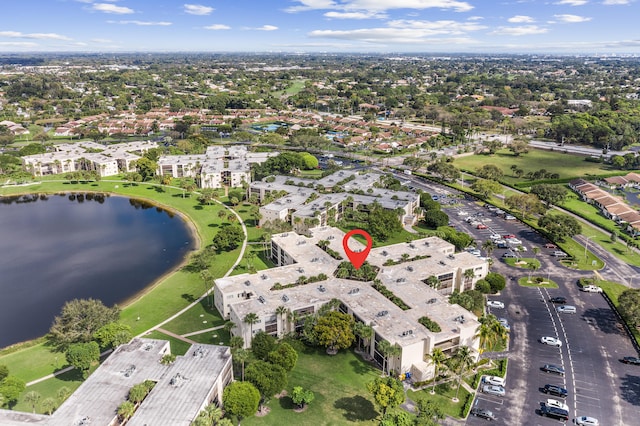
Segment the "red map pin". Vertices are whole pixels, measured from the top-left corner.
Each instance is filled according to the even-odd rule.
[[[372,238],[366,231],[358,229],[354,229],[349,232],[344,236],[343,241],[343,247],[347,256],[352,264],[356,269],[360,269],[363,264],[368,256],[372,246]],[[367,245],[365,249],[359,252],[353,251],[349,248],[348,243],[350,237],[357,234],[362,235],[367,241]]]

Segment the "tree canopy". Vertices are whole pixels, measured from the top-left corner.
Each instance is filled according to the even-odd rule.
[[[225,411],[231,415],[236,417],[240,420],[247,417],[251,416],[256,413],[260,400],[260,394],[254,385],[248,382],[233,382],[224,389],[223,396],[223,403]]]
[[[246,367],[245,372],[245,379],[256,387],[264,400],[267,400],[280,391],[287,385],[287,373],[283,367],[259,360],[253,362]]]
[[[213,240],[213,245],[218,252],[229,251],[233,250],[239,247],[244,239],[244,234],[240,226],[234,225],[224,226],[214,237]]]
[[[91,341],[95,332],[107,324],[118,321],[120,313],[120,309],[116,306],[110,308],[105,306],[101,301],[93,299],[75,299],[65,303],[59,316],[56,316],[48,335],[48,340],[59,350],[64,351],[71,343],[85,343]]]
[[[388,409],[397,407],[405,401],[405,395],[402,383],[397,379],[393,377],[378,377],[371,382],[367,383],[367,390],[373,395],[376,406],[377,406],[382,410],[383,414],[387,413]]]
[[[620,314],[633,326],[637,327],[640,326],[640,289],[629,289],[622,292],[618,298]]]
[[[268,353],[267,360],[271,363],[283,367],[289,373],[295,366],[298,358],[298,354],[294,348],[287,342],[283,342],[278,345],[276,349]]]
[[[351,346],[355,340],[355,335],[353,329],[354,321],[352,316],[338,311],[331,311],[326,314],[319,317],[315,326],[314,331],[317,341],[320,345],[325,346],[330,350],[337,350],[347,348]]]
[[[81,371],[85,378],[91,366],[91,365],[99,360],[100,350],[97,342],[91,341],[93,342],[81,343],[76,343],[69,345],[65,354],[67,362]]]
[[[578,220],[570,216],[562,214],[547,214],[539,218],[538,223],[539,226],[545,229],[551,239],[555,241],[564,242],[566,239],[578,234],[582,231],[582,227]]]

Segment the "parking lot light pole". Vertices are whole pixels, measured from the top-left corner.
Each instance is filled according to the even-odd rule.
[[[587,256],[587,252],[589,241],[590,239],[596,237],[594,236],[590,236],[586,238],[585,249],[584,254],[585,260],[586,262]]]

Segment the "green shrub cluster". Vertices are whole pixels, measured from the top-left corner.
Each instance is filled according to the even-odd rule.
[[[419,318],[418,322],[424,326],[429,330],[436,333],[441,331],[441,328],[438,323],[432,320],[426,316],[422,316],[424,317]]]

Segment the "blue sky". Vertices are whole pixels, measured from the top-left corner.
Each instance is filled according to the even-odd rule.
[[[640,15],[640,0],[299,0],[66,0],[4,0],[0,20],[0,52],[69,51],[85,52],[178,51],[233,52],[437,52],[499,53],[640,53],[640,32],[637,28]]]

